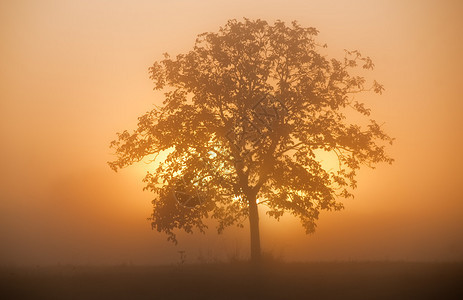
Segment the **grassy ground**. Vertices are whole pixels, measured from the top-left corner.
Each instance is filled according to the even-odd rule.
[[[398,262],[351,262],[347,263],[274,263],[262,266],[258,271],[245,263],[171,266],[70,267],[0,268],[0,299],[7,299],[463,299],[463,263],[420,263]]]

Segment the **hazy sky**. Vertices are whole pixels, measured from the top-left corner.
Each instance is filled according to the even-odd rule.
[[[322,214],[315,234],[307,236],[297,220],[285,218],[280,224],[261,215],[261,233],[263,249],[287,260],[344,260],[357,259],[463,260],[463,157],[463,93],[461,88],[463,64],[463,6],[461,1],[422,0],[332,1],[187,1],[57,0],[31,1],[0,1],[0,264],[112,263],[170,263],[178,260],[178,250],[186,250],[188,262],[201,256],[207,260],[248,254],[248,231],[232,229],[219,237],[212,229],[208,235],[182,236],[177,248],[165,241],[166,237],[151,230],[147,218],[151,210],[151,194],[142,191],[142,178],[148,165],[142,164],[113,173],[105,163],[113,158],[108,147],[116,132],[135,127],[139,116],[163,100],[154,91],[146,69],[166,51],[173,55],[190,50],[198,33],[215,31],[229,19],[242,17],[289,21],[296,20],[304,26],[315,26],[320,32],[318,42],[327,43],[330,54],[341,59],[343,49],[357,49],[373,58],[377,68],[370,75],[386,86],[386,92],[381,97],[369,95],[364,98],[373,109],[373,115],[397,141],[390,151],[396,162],[391,166],[380,166],[374,170],[361,170],[355,199],[345,201],[345,211]]]

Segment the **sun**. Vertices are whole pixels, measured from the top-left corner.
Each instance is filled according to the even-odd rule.
[[[147,172],[153,173],[159,165],[167,159],[167,157],[172,151],[171,149],[167,149],[156,154],[152,154],[145,157],[140,161],[132,165],[131,168],[136,174],[139,177],[143,178],[146,176]]]
[[[315,159],[320,163],[322,168],[329,173],[334,172],[335,172],[341,169],[340,166],[340,162],[338,156],[332,151],[330,152],[319,149],[314,151],[315,153]]]

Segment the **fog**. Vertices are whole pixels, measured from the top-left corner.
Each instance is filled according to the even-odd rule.
[[[458,261],[463,260],[463,201],[461,192],[463,159],[461,71],[463,67],[462,4],[458,1],[284,1],[140,1],[135,4],[129,1],[26,1],[0,2],[0,54],[2,58],[0,79],[0,264],[52,265],[57,264],[170,264],[179,261],[179,251],[185,251],[187,262],[215,261],[249,257],[249,229],[230,228],[218,236],[212,225],[206,236],[180,234],[178,246],[166,241],[166,236],[152,230],[146,218],[150,216],[152,194],[143,191],[142,179],[149,166],[143,162],[115,173],[105,163],[114,159],[109,143],[120,130],[136,128],[137,117],[163,101],[161,94],[154,91],[146,69],[166,51],[173,55],[187,51],[192,47],[197,34],[208,31],[214,32],[229,19],[242,17],[289,21],[298,20],[302,26],[313,26],[320,30],[318,41],[328,44],[330,55],[341,58],[345,49],[357,49],[373,58],[376,68],[371,75],[387,88],[382,96],[365,96],[365,101],[372,107],[373,115],[397,141],[389,150],[396,163],[361,170],[354,199],[344,200],[344,211],[322,213],[315,234],[306,235],[298,220],[286,216],[279,222],[265,216],[261,209],[261,238],[264,252],[288,261],[379,260]]]

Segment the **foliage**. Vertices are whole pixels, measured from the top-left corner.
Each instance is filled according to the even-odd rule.
[[[394,161],[385,153],[385,145],[393,141],[374,120],[362,126],[348,118],[354,112],[367,120],[371,110],[353,97],[364,90],[381,94],[384,87],[375,81],[368,86],[364,77],[353,75],[353,70],[360,68],[371,70],[374,66],[370,58],[362,56],[358,51],[346,51],[343,60],[329,59],[322,54],[324,46],[318,45],[315,40],[318,32],[315,28],[304,28],[294,21],[290,26],[279,20],[272,25],[262,20],[246,20],[242,21],[231,20],[216,33],[204,33],[198,36],[192,51],[172,57],[165,53],[163,60],[154,63],[149,71],[156,90],[165,90],[165,99],[162,106],[156,107],[139,118],[138,128],[133,132],[123,131],[111,145],[116,151],[117,159],[109,164],[115,171],[151,155],[168,150],[167,159],[145,177],[146,189],[156,194],[153,204],[152,227],[168,234],[170,240],[176,242],[175,228],[191,232],[195,226],[203,233],[206,227],[205,218],[217,219],[219,232],[229,225],[241,225],[249,215],[249,207],[257,200],[269,208],[268,214],[277,219],[287,212],[299,217],[307,233],[313,232],[320,210],[342,209],[339,197],[352,197],[351,190],[356,187],[355,174],[362,164],[372,167],[377,163]],[[336,153],[340,167],[332,171],[323,168],[319,155],[324,152]]]

